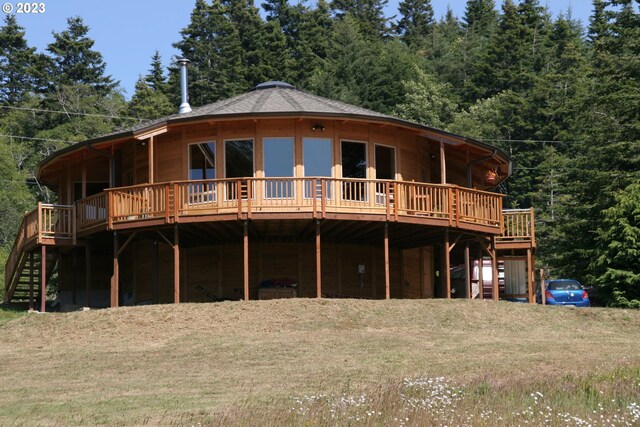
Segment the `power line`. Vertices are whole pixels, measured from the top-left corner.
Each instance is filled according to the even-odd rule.
[[[70,112],[68,111],[54,110],[34,108],[21,107],[7,106],[0,106],[1,108],[24,111],[41,112],[56,113],[68,115],[83,116],[98,117],[102,118],[119,119],[126,119],[130,120],[143,121],[143,119],[134,117],[124,116],[107,115],[91,113]]]
[[[29,185],[38,185],[38,183],[34,182],[30,182],[29,179],[21,180],[14,180],[0,179],[0,183],[7,183]]]
[[[48,141],[58,142],[73,143],[77,142],[65,140],[56,139],[44,138],[40,138],[21,136],[16,135],[0,134],[0,137],[15,138],[25,139],[27,140]]]
[[[585,141],[570,141],[548,140],[540,140],[528,139],[524,140],[520,139],[478,139],[478,141],[485,142],[525,142],[548,143],[580,143]]]

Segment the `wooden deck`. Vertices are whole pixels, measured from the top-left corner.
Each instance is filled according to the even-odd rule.
[[[502,195],[451,185],[396,181],[310,177],[306,178],[248,178],[169,182],[116,188],[79,200],[73,206],[40,204],[37,208],[25,215],[7,262],[5,274],[6,293],[10,298],[18,275],[30,251],[39,246],[51,246],[76,245],[77,239],[102,231],[146,228],[168,224],[233,220],[268,219],[337,219],[411,223],[454,228],[496,236],[496,249],[535,247],[533,213],[532,209],[507,211],[502,211]]]

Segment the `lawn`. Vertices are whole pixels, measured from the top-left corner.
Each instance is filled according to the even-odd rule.
[[[459,300],[395,300],[387,301],[294,299],[288,300],[168,305],[112,309],[73,313],[23,314],[0,311],[0,425],[69,424],[282,425],[522,425],[639,425],[640,415],[640,311],[592,308],[584,309]]]

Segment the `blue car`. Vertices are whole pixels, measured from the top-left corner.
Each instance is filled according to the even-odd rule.
[[[578,281],[571,279],[557,279],[545,281],[545,289],[546,305],[553,305],[572,306],[581,307],[589,307],[590,303],[587,291],[584,288]],[[541,305],[542,302],[542,297],[539,288],[536,295],[536,302]]]

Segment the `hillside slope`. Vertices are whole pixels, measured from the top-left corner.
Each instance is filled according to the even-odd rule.
[[[257,407],[286,407],[290,398],[363,389],[408,378],[444,377],[453,384],[525,391],[550,379],[585,378],[596,373],[610,373],[623,368],[638,376],[629,393],[640,392],[640,313],[626,310],[555,308],[501,302],[425,300],[364,301],[295,299],[289,300],[147,306],[62,314],[26,315],[0,324],[0,423],[88,424],[191,423],[248,404]]]

